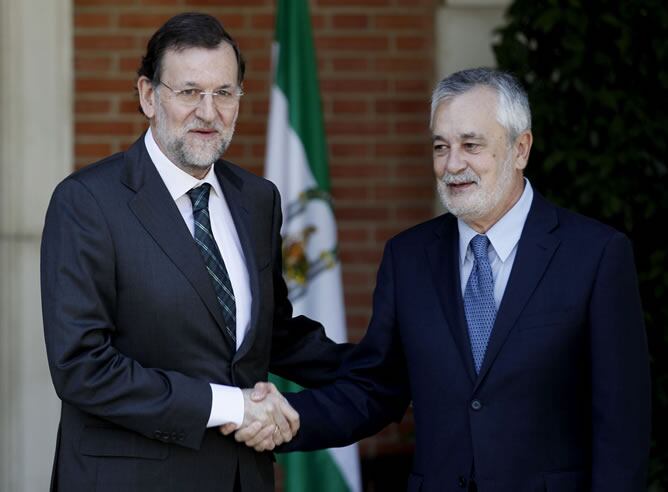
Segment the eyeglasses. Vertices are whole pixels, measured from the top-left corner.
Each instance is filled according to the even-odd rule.
[[[198,105],[206,95],[211,95],[214,105],[219,109],[229,109],[234,108],[239,102],[240,98],[244,93],[240,89],[233,92],[225,89],[209,92],[194,88],[189,88],[181,90],[175,90],[162,81],[158,82],[166,87],[173,93],[176,100],[185,106],[193,107]]]

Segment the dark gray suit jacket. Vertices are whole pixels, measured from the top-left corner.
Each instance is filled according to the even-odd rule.
[[[238,470],[242,491],[273,491],[272,453],[257,453],[212,429],[205,429],[211,406],[210,382],[247,388],[267,378],[269,370],[308,387],[330,381],[348,347],[330,342],[320,325],[303,317],[293,318],[281,269],[280,198],[274,185],[225,161],[216,162],[215,169],[231,211],[244,253],[253,297],[250,328],[239,350],[231,354],[224,340],[222,315],[200,254],[174,202],[149,157],[141,137],[127,152],[114,155],[67,177],[55,190],[47,213],[43,237],[41,267],[43,317],[48,360],[55,388],[63,403],[55,460],[52,488],[57,490],[136,491],[231,490]]]

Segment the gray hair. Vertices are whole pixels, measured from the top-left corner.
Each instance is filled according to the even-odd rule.
[[[509,145],[523,132],[531,129],[531,113],[527,94],[517,79],[509,73],[489,68],[475,68],[457,72],[445,78],[438,83],[432,94],[430,124],[433,125],[434,114],[440,103],[447,99],[460,95],[478,86],[486,86],[496,91],[498,98],[496,120],[507,130]]]

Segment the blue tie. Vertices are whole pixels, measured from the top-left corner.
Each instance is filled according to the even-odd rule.
[[[194,219],[194,239],[199,248],[220,305],[225,323],[225,330],[232,342],[233,350],[236,350],[236,306],[234,294],[228,273],[212,232],[208,207],[210,184],[205,183],[198,187],[191,189],[188,193],[192,203]]]
[[[496,306],[494,298],[494,281],[488,255],[488,247],[489,241],[487,237],[482,235],[476,235],[470,243],[474,258],[473,267],[464,292],[464,304],[476,374],[479,373],[496,316]]]

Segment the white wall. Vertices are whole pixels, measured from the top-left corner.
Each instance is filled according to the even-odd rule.
[[[48,490],[59,412],[59,402],[53,390],[47,368],[42,330],[39,284],[39,244],[45,211],[53,186],[72,169],[72,27],[71,0],[1,0],[0,5],[0,165],[0,490],[11,492]]]

